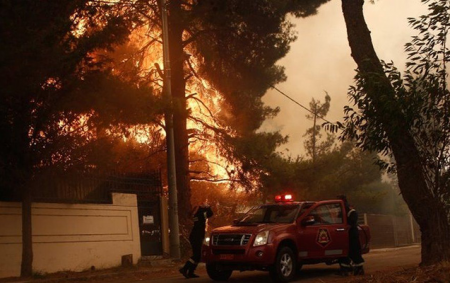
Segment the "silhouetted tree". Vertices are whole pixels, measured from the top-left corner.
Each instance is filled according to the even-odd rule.
[[[321,128],[321,125],[317,125],[318,120],[325,118],[329,110],[331,99],[327,92],[325,97],[325,101],[326,102],[322,103],[318,100],[312,99],[309,105],[309,110],[312,112],[308,114],[307,113],[306,118],[313,121],[313,127],[307,129],[303,137],[307,137],[304,143],[305,148],[307,153],[312,159],[313,163],[315,162],[317,154],[320,154],[330,149],[334,142],[334,138],[332,134],[328,133],[325,141],[320,142],[320,139],[322,136],[320,132]]]
[[[447,47],[449,26],[450,4],[447,0],[424,0],[428,5],[430,12],[417,19],[410,19],[411,25],[419,32],[406,47],[409,58],[407,73],[402,77],[392,64],[381,63],[374,49],[368,28],[363,15],[363,0],[341,0],[352,56],[358,66],[358,72],[356,86],[352,88],[349,94],[358,109],[346,108],[346,117],[343,137],[356,139],[358,145],[364,149],[390,154],[395,158],[395,164],[386,165],[391,169],[396,169],[400,191],[411,212],[419,225],[422,233],[422,264],[430,264],[450,260],[449,183],[448,179],[450,134],[449,127],[449,107],[450,95],[447,82],[448,74],[446,69],[450,53]]]

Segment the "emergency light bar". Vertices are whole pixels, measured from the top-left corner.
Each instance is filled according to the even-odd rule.
[[[275,196],[275,202],[286,202],[293,201],[293,196],[290,194],[287,194],[283,195],[279,195]]]

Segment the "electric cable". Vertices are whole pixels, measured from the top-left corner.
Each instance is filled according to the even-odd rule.
[[[271,87],[290,100],[307,111],[314,115],[316,115],[316,113],[315,113],[295,100],[291,97],[289,96],[285,93],[274,86],[272,85]],[[332,124],[331,122],[326,119],[322,117],[317,115],[317,118],[324,120],[324,121],[329,123]]]

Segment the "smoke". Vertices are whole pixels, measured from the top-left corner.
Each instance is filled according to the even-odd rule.
[[[356,66],[351,56],[348,44],[345,24],[341,8],[341,1],[335,0],[322,6],[317,15],[303,19],[290,19],[295,23],[299,38],[294,42],[288,55],[277,63],[286,68],[287,81],[275,86],[307,108],[312,98],[324,102],[325,90],[331,97],[331,107],[326,119],[332,122],[342,121],[344,105],[349,105],[347,94],[348,87],[353,84]],[[393,61],[399,70],[403,71],[407,56],[404,51],[404,45],[417,32],[408,26],[407,18],[420,16],[427,13],[427,6],[422,4],[420,0],[380,0],[371,5],[367,0],[364,9],[366,20],[372,33],[372,39],[379,58],[386,61]],[[269,131],[280,130],[282,134],[289,136],[289,142],[280,151],[288,151],[288,155],[295,156],[305,154],[303,143],[306,129],[312,127],[312,122],[306,119],[306,111],[271,88],[263,98],[264,103],[272,107],[280,107],[281,111],[276,118],[265,122],[262,127],[262,131]]]

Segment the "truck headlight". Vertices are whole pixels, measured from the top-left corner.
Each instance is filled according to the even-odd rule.
[[[268,243],[269,235],[269,231],[264,231],[257,234],[254,241],[253,246],[259,246],[264,245]]]
[[[204,238],[203,244],[207,246],[211,245],[210,244],[210,237],[208,236]]]

